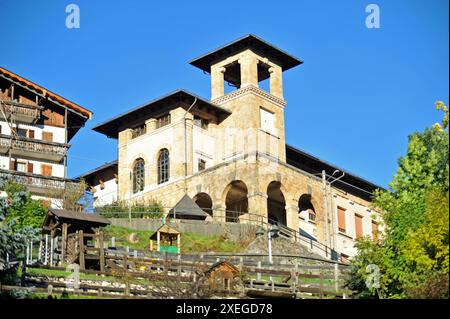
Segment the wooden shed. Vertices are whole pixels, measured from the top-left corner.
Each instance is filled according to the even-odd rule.
[[[107,219],[99,215],[67,210],[53,209],[49,209],[45,217],[42,227],[42,232],[41,247],[46,249],[41,249],[44,253],[46,262],[51,265],[55,264],[55,255],[59,263],[68,263],[79,262],[80,268],[85,269],[85,255],[88,254],[90,259],[99,259],[101,269],[104,265],[103,232],[99,229],[111,223]]]
[[[210,286],[214,289],[220,289],[231,290],[233,286],[234,279],[239,272],[238,268],[234,266],[234,265],[227,261],[219,261],[211,266],[205,273],[205,274],[208,279]]]
[[[176,229],[166,224],[164,224],[158,228],[155,233],[150,236],[150,251],[153,251],[155,247],[154,242],[156,243],[156,251],[160,251],[174,253],[180,253],[181,239],[181,233]]]
[[[209,215],[192,200],[188,195],[184,195],[180,200],[169,212],[167,218],[179,219],[201,220],[205,220]]]

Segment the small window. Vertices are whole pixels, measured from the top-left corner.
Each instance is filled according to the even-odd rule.
[[[313,210],[309,209],[308,212],[309,212],[308,216],[309,220],[310,221],[315,223],[316,221],[316,214]]]
[[[170,124],[171,120],[170,114],[166,114],[162,116],[161,116],[156,119],[156,128],[159,128],[167,125]]]
[[[27,172],[27,164],[22,162],[17,162],[17,171],[20,172]]]
[[[42,164],[41,167],[41,174],[44,176],[52,176],[52,165],[50,165]]]
[[[345,263],[349,263],[350,260],[349,259],[350,257],[348,255],[344,254],[341,253],[341,262]]]
[[[141,126],[136,127],[133,129],[132,130],[132,138],[135,138],[140,136],[146,133],[146,127],[145,125],[141,125]]]
[[[201,128],[206,130],[208,127],[209,122],[208,121],[197,116],[194,116],[194,125],[199,126],[197,127],[201,127]]]
[[[273,134],[275,133],[274,114],[262,108],[260,108],[260,126],[263,131]]]
[[[51,132],[42,132],[42,140],[50,142],[54,141],[53,140],[53,133]]]
[[[17,135],[20,137],[27,137],[27,130],[25,129],[20,129],[20,127],[17,131]]]
[[[198,159],[198,171],[200,171],[205,170],[206,166],[206,161],[202,159]]]

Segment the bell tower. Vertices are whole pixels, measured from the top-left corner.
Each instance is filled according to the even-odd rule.
[[[211,102],[227,109],[233,113],[221,125],[225,132],[226,146],[240,144],[230,151],[225,151],[224,159],[237,152],[244,152],[248,153],[257,152],[267,154],[283,162],[286,162],[285,145],[284,110],[286,103],[283,96],[283,87],[282,72],[301,64],[303,62],[259,38],[251,34],[245,36],[200,57],[189,63],[211,74]],[[259,84],[265,80],[269,81],[269,90],[263,90]],[[236,90],[225,93],[225,82]]]

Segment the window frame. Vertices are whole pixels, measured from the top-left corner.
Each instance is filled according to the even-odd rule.
[[[168,150],[169,149],[164,148],[159,151],[157,162],[157,180],[158,184],[162,184],[170,180],[170,154]]]
[[[140,158],[138,158],[137,160],[136,158],[134,165],[133,164],[132,179],[132,187],[133,193],[137,193],[143,191],[145,186],[145,163],[144,159]]]

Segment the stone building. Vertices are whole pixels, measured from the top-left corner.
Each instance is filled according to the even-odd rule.
[[[261,221],[283,225],[321,242],[341,253],[344,258],[354,255],[354,238],[361,235],[377,236],[378,215],[371,207],[371,195],[378,186],[285,143],[284,110],[287,104],[283,96],[283,72],[300,65],[302,61],[253,35],[248,35],[191,61],[190,64],[211,75],[211,100],[202,98],[185,90],[177,90],[97,125],[92,129],[118,141],[118,200],[141,202],[156,200],[168,211],[186,194],[210,215],[210,219],[219,222],[243,223]],[[330,186],[328,182],[343,174],[341,178]],[[235,90],[225,90],[225,81],[230,86]],[[262,89],[261,83],[267,86],[267,90]]]
[[[69,142],[79,130],[93,116],[90,111],[10,71],[0,67],[0,176],[26,186],[34,198],[47,201],[54,206],[60,206],[60,198],[67,187],[76,187],[76,183],[72,180],[67,178],[67,153],[70,147]]]

